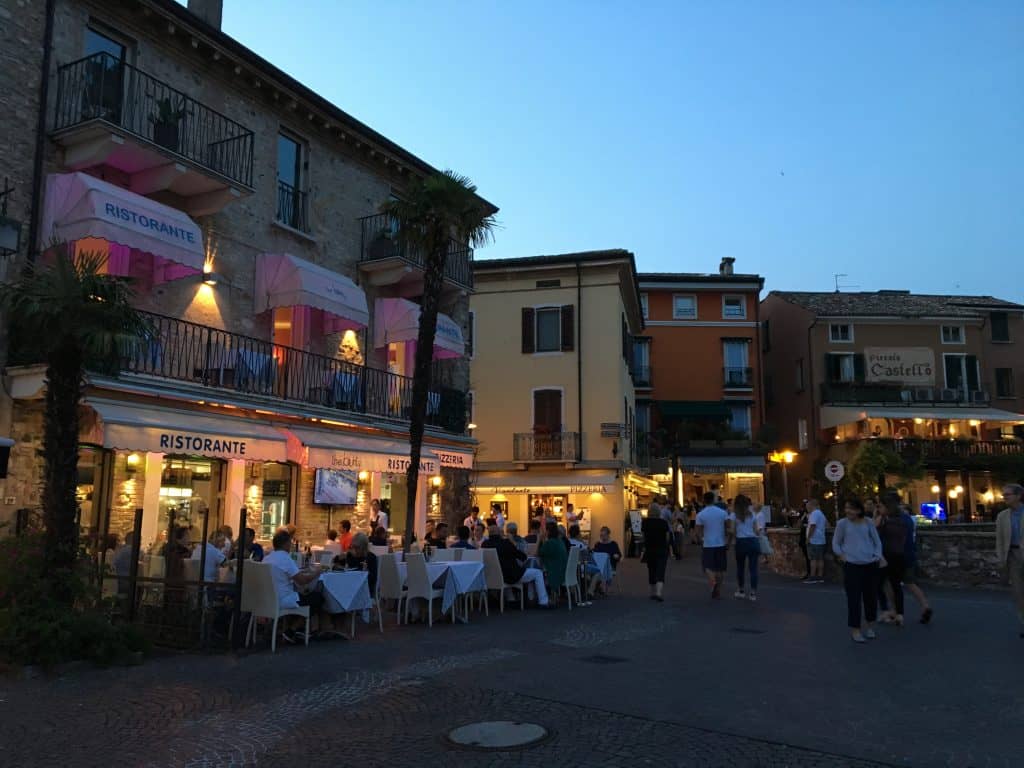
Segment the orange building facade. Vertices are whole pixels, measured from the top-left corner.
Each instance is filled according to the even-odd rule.
[[[646,331],[635,342],[637,428],[646,438],[642,460],[658,475],[674,497],[684,503],[711,490],[726,500],[742,493],[758,501],[764,501],[764,451],[758,442],[764,422],[759,298],[764,281],[759,275],[735,274],[731,257],[721,261],[718,273],[640,273],[639,281]]]

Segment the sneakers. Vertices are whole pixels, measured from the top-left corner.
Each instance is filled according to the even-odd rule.
[[[859,644],[865,644],[867,641],[863,635],[858,634],[856,635],[851,635],[852,641]]]
[[[877,635],[873,629],[869,629],[865,631],[864,635],[867,639],[872,640],[876,639]]]
[[[920,623],[925,625],[929,624],[933,615],[933,610],[929,607],[924,610],[920,618]]]
[[[664,602],[664,598],[663,597],[659,595],[655,595],[654,597],[653,595],[653,599],[658,602]]]
[[[738,589],[734,594],[734,598],[743,599],[746,597],[746,592],[742,589]]]
[[[752,592],[751,592],[748,597],[749,601],[753,602],[757,602],[757,598],[756,593]]]

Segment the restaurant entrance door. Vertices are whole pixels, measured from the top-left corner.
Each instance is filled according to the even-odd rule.
[[[223,523],[222,499],[224,468],[224,460],[187,456],[168,456],[163,459],[159,496],[158,531],[165,534],[171,525],[196,528],[192,531],[192,540],[197,541],[203,536],[203,510],[209,510],[208,535]]]

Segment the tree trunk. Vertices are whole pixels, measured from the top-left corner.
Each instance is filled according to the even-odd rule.
[[[407,552],[413,539],[420,463],[432,366],[433,350],[447,251],[447,241],[440,248],[427,254],[424,271],[424,285],[413,374],[412,397],[409,432],[410,436],[410,462],[407,472],[407,502],[404,547]]]
[[[46,527],[47,556],[51,566],[59,570],[71,569],[75,561],[78,548],[77,468],[79,441],[79,406],[82,394],[82,368],[81,351],[73,341],[58,346],[51,358],[47,370],[43,441],[45,482],[42,497],[43,514]]]

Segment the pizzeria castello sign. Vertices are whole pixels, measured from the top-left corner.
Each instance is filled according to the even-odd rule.
[[[865,349],[865,381],[875,383],[894,383],[906,385],[917,385],[930,386],[935,384],[935,356],[932,348],[922,347],[907,348],[869,347]]]

